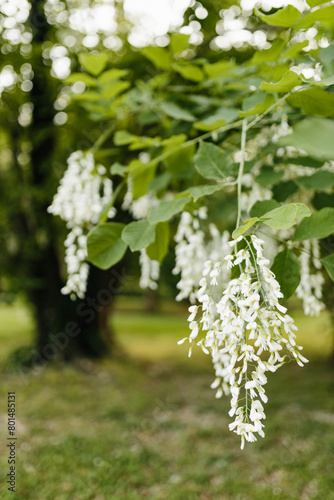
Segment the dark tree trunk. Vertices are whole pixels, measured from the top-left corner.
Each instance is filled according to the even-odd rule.
[[[20,208],[10,215],[13,228],[20,240],[20,253],[12,258],[17,265],[16,273],[20,275],[21,287],[33,307],[36,324],[35,362],[45,362],[60,356],[67,361],[79,356],[96,358],[109,354],[114,345],[113,335],[108,325],[108,317],[113,299],[123,278],[116,269],[105,273],[91,266],[86,299],[73,301],[67,296],[61,295],[60,290],[64,286],[57,248],[57,237],[59,231],[53,217],[47,213],[47,208],[51,201],[49,193],[54,192],[55,177],[52,173],[57,134],[56,128],[53,122],[54,114],[54,104],[57,89],[42,58],[42,44],[48,40],[51,28],[48,24],[44,12],[45,0],[32,0],[29,21],[33,35],[33,56],[31,62],[34,71],[33,86],[30,95],[30,101],[33,105],[32,123],[24,132],[32,147],[30,154],[30,175],[29,184],[23,181],[24,174],[17,160],[22,131],[17,123],[10,132],[14,157],[13,174],[18,184],[18,204]]]

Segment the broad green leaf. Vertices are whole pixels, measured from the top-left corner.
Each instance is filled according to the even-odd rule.
[[[177,54],[184,51],[187,47],[189,42],[190,35],[179,33],[174,33],[171,35],[170,46],[171,51],[173,54]]]
[[[139,137],[131,133],[126,130],[119,130],[115,132],[113,140],[114,140],[115,145],[119,146],[126,145],[130,144],[139,138]]]
[[[190,121],[190,122],[195,120],[195,117],[188,111],[182,108],[177,104],[173,102],[164,101],[160,103],[160,108],[169,116],[175,119],[179,120]]]
[[[172,175],[168,172],[162,172],[164,173],[158,175],[153,178],[149,185],[149,191],[155,191],[155,192],[166,189],[170,183],[172,179]]]
[[[312,200],[312,204],[316,210],[321,210],[321,209],[326,207],[330,207],[334,208],[334,194],[325,193],[321,193],[317,192],[314,196]]]
[[[271,167],[266,166],[262,167],[260,173],[255,179],[256,182],[263,187],[271,186],[272,185],[276,183],[280,180],[281,180],[284,175],[284,171],[282,170],[275,170]]]
[[[311,7],[313,7],[321,5],[325,3],[328,3],[328,0],[307,0],[307,4]]]
[[[256,64],[263,62],[276,62],[278,59],[285,45],[285,44],[284,40],[280,39],[276,39],[271,42],[272,46],[268,49],[264,49],[260,51],[256,51],[252,59],[252,62]]]
[[[181,173],[187,170],[190,166],[193,160],[196,148],[194,144],[186,145],[170,152],[170,154],[165,158],[164,163],[166,166],[167,170],[175,176],[177,176]]]
[[[276,255],[272,266],[271,271],[275,274],[276,278],[280,285],[280,289],[283,294],[285,299],[287,299],[293,295],[299,284],[300,280],[300,272],[298,259],[293,251],[287,248]]]
[[[132,252],[141,250],[151,244],[155,239],[156,226],[150,224],[148,220],[144,219],[145,220],[136,221],[132,222],[125,226],[122,232],[122,238],[124,242],[128,244]]]
[[[303,42],[299,42],[294,44],[289,47],[283,52],[282,56],[286,58],[295,58],[298,54],[302,52],[302,49],[306,47],[309,43],[309,40],[304,40]]]
[[[109,59],[107,53],[93,54],[87,54],[81,53],[78,57],[80,63],[86,71],[94,76],[99,75],[104,69]]]
[[[221,107],[223,108],[218,108],[215,112],[208,117],[201,121],[195,123],[194,128],[204,131],[212,131],[219,128],[227,123],[231,123],[238,118],[238,110],[234,108],[227,108]]]
[[[295,156],[297,157],[281,158],[276,158],[277,163],[280,164],[285,164],[289,165],[291,164],[309,167],[315,168],[319,168],[323,167],[324,163],[324,161],[322,160],[318,160],[312,157],[308,156]]]
[[[65,79],[64,83],[69,84],[75,83],[79,81],[84,83],[85,85],[90,86],[94,86],[98,85],[96,79],[85,73],[72,73],[70,76]]]
[[[272,83],[262,82],[259,89],[267,92],[274,93],[288,92],[298,85],[302,82],[302,80],[299,75],[292,71],[288,71],[287,73],[283,75],[282,79],[276,83]]]
[[[303,91],[299,91],[294,93],[288,97],[287,101],[292,107],[300,108],[308,115],[320,116],[327,117],[334,117],[334,94],[326,92],[326,91],[319,87],[313,87]]]
[[[334,281],[334,253],[333,253],[328,256],[322,259],[321,261],[324,266],[326,269],[331,279]]]
[[[175,198],[171,200],[161,202],[160,205],[151,211],[148,216],[148,219],[151,224],[155,224],[161,222],[168,221],[172,217],[183,210],[186,204],[191,201],[191,196],[183,196],[181,197]]]
[[[277,184],[272,187],[273,196],[276,201],[279,202],[283,202],[285,201],[298,190],[298,186],[297,185],[294,181],[290,180],[291,181],[285,181]]]
[[[322,25],[332,29],[334,26],[334,5],[329,5],[331,6],[324,7],[311,12],[303,17],[297,24],[296,28],[301,29],[307,29],[313,27],[318,21]]]
[[[281,205],[275,200],[264,200],[262,201],[257,201],[251,208],[249,213],[252,218],[255,217],[260,217],[264,215],[266,213],[275,209],[279,207]]]
[[[165,147],[165,151],[167,151],[168,148],[173,148],[182,144],[187,141],[187,135],[185,134],[177,134],[165,139],[161,142],[161,145]]]
[[[132,183],[132,190],[133,198],[137,199],[147,193],[148,186],[149,186],[154,176],[157,165],[154,161],[147,163],[143,163],[138,160],[135,160],[130,163],[129,168],[129,178]]]
[[[174,64],[173,67],[174,71],[178,73],[185,79],[187,79],[195,82],[199,82],[203,81],[204,77],[203,73],[199,67],[188,63],[184,65],[178,64]]]
[[[111,175],[118,175],[122,177],[124,177],[128,170],[128,166],[125,166],[119,163],[120,162],[116,162],[110,167],[110,171]]]
[[[231,61],[221,61],[216,63],[204,65],[204,70],[208,76],[208,77],[213,79],[216,78],[230,74],[230,70],[235,66],[234,62],[230,60]]]
[[[323,190],[330,189],[334,184],[334,173],[327,171],[319,171],[312,175],[300,177],[294,180],[298,185],[307,189],[312,189]]]
[[[97,226],[90,231],[87,238],[87,244],[88,256],[87,260],[102,269],[107,269],[109,268],[121,260],[125,253],[127,246],[125,242],[121,240],[121,235],[125,225],[120,223],[108,222]]]
[[[257,12],[257,14],[262,21],[272,26],[285,27],[289,28],[294,26],[300,18],[301,14],[298,9],[291,5],[285,7],[272,14],[268,15],[264,15]]]
[[[246,117],[255,115],[260,114],[267,110],[273,103],[274,105],[275,100],[274,96],[264,93],[266,92],[258,91],[251,96],[243,100],[242,107],[242,111],[238,113],[240,117]]]
[[[102,93],[103,98],[110,99],[111,99],[130,87],[130,82],[126,81],[116,81],[103,88]]]
[[[332,120],[320,118],[313,118],[309,117],[299,122],[293,126],[293,133],[281,138],[279,141],[279,145],[288,146],[293,146],[304,151],[310,155],[323,160],[334,160],[334,143],[333,139],[334,135],[334,121]]]
[[[167,70],[170,68],[171,60],[170,55],[166,49],[159,47],[146,47],[141,50],[142,54],[149,60],[159,69],[163,70]]]
[[[101,95],[97,92],[92,91],[89,91],[78,94],[76,94],[72,95],[72,99],[76,101],[100,101],[101,99]]]
[[[232,236],[233,239],[237,239],[238,237],[242,235],[255,224],[259,221],[259,218],[258,217],[254,217],[250,219],[248,219],[245,221],[233,231]]]
[[[101,74],[98,79],[99,83],[103,85],[110,82],[114,80],[117,80],[127,75],[128,71],[121,69],[113,68],[111,69],[106,71]]]
[[[169,239],[169,224],[166,220],[166,222],[162,222],[157,224],[156,229],[156,234],[154,242],[149,245],[146,250],[147,254],[150,259],[155,260],[161,263],[168,251]]]
[[[195,167],[200,174],[207,179],[224,180],[231,175],[233,162],[230,157],[226,154],[217,146],[211,143],[205,142],[201,142],[194,159]]]
[[[220,190],[224,187],[224,186],[223,182],[222,184],[212,185],[197,186],[191,187],[185,191],[182,192],[182,194],[186,195],[188,194],[192,196],[194,202],[195,202],[199,199],[204,196],[210,195]]]
[[[326,207],[319,211],[314,213],[309,217],[301,222],[296,229],[294,237],[294,241],[303,241],[309,239],[316,238],[318,239],[325,238],[333,233],[334,233],[334,208]]]
[[[261,218],[265,224],[276,229],[286,229],[296,224],[299,219],[310,216],[311,212],[307,206],[301,203],[292,203],[272,210],[263,215]]]

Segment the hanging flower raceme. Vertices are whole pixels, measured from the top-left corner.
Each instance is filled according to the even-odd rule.
[[[66,285],[62,290],[62,294],[70,294],[72,298],[78,297],[83,299],[86,289],[89,267],[86,261],[87,255],[87,246],[86,237],[89,230],[98,223],[101,212],[106,203],[111,201],[113,189],[111,180],[105,177],[106,169],[101,165],[96,166],[93,154],[89,152],[75,151],[68,159],[68,167],[61,181],[56,194],[48,211],[54,215],[59,215],[66,223],[69,233],[65,241],[65,260],[67,267],[68,277]],[[113,217],[116,211],[112,209],[108,212],[108,217]]]
[[[297,297],[303,301],[303,306],[305,314],[311,316],[318,316],[321,311],[325,308],[325,304],[321,301],[322,297],[322,288],[325,280],[322,274],[319,270],[321,267],[319,241],[315,239],[302,241],[302,251],[299,257],[301,279],[296,292]],[[319,271],[312,271],[311,269],[312,263],[314,268]]]
[[[283,295],[273,272],[268,268],[269,262],[263,255],[263,241],[254,235],[245,237],[241,236],[235,240],[228,242],[232,251],[220,261],[214,262],[209,261],[205,264],[198,294],[199,305],[189,307],[190,315],[188,319],[191,331],[189,338],[190,346],[189,356],[194,342],[201,346],[204,352],[211,353],[216,375],[212,388],[217,389],[216,397],[221,397],[223,393],[231,395],[231,408],[228,414],[235,419],[228,428],[241,436],[241,449],[246,441],[256,441],[256,434],[264,437],[262,421],[265,417],[263,405],[267,400],[264,387],[267,381],[266,372],[274,372],[292,357],[301,367],[308,360],[300,354],[301,347],[296,345],[295,336],[296,327],[292,318],[286,314],[287,309],[279,303]],[[205,334],[198,342],[199,333]],[[231,275],[226,282],[227,271]]]
[[[185,212],[182,213],[180,221],[175,238],[176,244],[175,250],[176,258],[176,264],[173,270],[173,274],[181,274],[180,280],[177,285],[179,293],[175,299],[179,301],[186,298],[193,303],[196,301],[199,284],[202,274],[203,265],[209,259],[215,259],[222,255],[224,252],[228,253],[229,249],[228,244],[229,234],[226,230],[222,236],[213,222],[208,227],[211,239],[207,243],[205,233],[203,227],[203,222],[207,220],[207,211],[206,207],[202,207],[193,213]]]

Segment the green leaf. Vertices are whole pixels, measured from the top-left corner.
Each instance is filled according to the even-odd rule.
[[[99,75],[104,69],[109,59],[107,53],[93,54],[87,54],[81,53],[78,57],[80,63],[86,71],[94,76]]]
[[[264,15],[256,12],[260,19],[267,24],[272,26],[285,27],[289,28],[295,25],[300,18],[301,14],[294,6],[289,5],[279,10],[273,14],[269,15]]]
[[[299,75],[292,71],[288,71],[288,72],[284,74],[280,81],[276,83],[272,83],[262,82],[259,88],[264,91],[272,93],[288,92],[298,85],[302,82],[302,80]]]
[[[77,82],[79,81],[84,83],[85,85],[90,86],[94,86],[98,85],[96,79],[87,74],[83,73],[73,73],[63,81],[67,84],[72,84]]]
[[[280,180],[281,180],[284,175],[284,171],[282,170],[277,171],[273,169],[274,168],[268,166],[264,166],[263,168],[262,166],[260,173],[255,179],[256,182],[263,187],[271,186]]]
[[[149,186],[154,176],[157,164],[153,162],[147,163],[143,163],[138,160],[135,160],[130,163],[129,168],[129,178],[132,182],[133,199],[137,199],[147,193],[148,186]]]
[[[204,131],[212,131],[217,129],[227,123],[233,122],[238,116],[238,110],[234,108],[229,108],[221,107],[223,108],[218,108],[216,112],[203,120],[199,121],[194,124],[194,128]]]
[[[294,93],[288,97],[287,102],[293,107],[300,108],[308,115],[321,116],[326,117],[330,117],[334,116],[334,94],[329,93],[319,87],[313,87],[303,91],[299,91]]]
[[[189,168],[194,157],[195,151],[195,144],[191,144],[180,148],[171,153],[165,158],[164,163],[169,172],[176,176],[181,173],[185,171]]]
[[[117,80],[127,75],[129,71],[121,69],[113,68],[111,69],[106,71],[101,74],[98,79],[99,83],[103,85],[110,82],[114,80]]]
[[[332,253],[332,254],[326,257],[321,260],[322,263],[326,269],[330,277],[334,282],[334,253]]]
[[[296,28],[301,29],[307,29],[313,27],[315,23],[319,22],[323,26],[325,26],[332,29],[334,26],[334,6],[331,5],[326,7],[318,9],[304,16],[297,25]]]
[[[298,259],[293,251],[287,248],[276,255],[271,270],[275,275],[285,299],[287,299],[293,295],[298,286],[300,282],[300,272]]]
[[[204,77],[203,73],[199,67],[188,63],[184,65],[178,64],[174,64],[173,67],[174,71],[178,73],[185,79],[187,79],[195,82],[199,82],[203,81]]]
[[[294,180],[298,185],[307,189],[314,189],[323,190],[330,189],[334,184],[334,173],[327,171],[319,171],[312,175],[300,177]]]
[[[304,151],[310,155],[323,160],[334,160],[334,143],[333,139],[334,135],[334,121],[332,120],[320,118],[306,118],[293,126],[293,133],[281,138],[279,141],[279,145],[286,146],[293,146]]]
[[[76,94],[72,95],[72,99],[76,101],[99,101],[101,100],[101,96],[99,93],[91,91],[87,91],[80,94]]]
[[[263,215],[261,218],[265,224],[276,229],[285,229],[290,227],[294,225],[299,219],[310,216],[311,212],[307,206],[301,203],[292,203],[272,210]]]
[[[204,65],[204,70],[210,79],[213,79],[221,77],[232,73],[228,70],[231,70],[235,65],[234,61],[229,60],[231,61],[221,61],[216,63],[208,64]]]
[[[90,231],[87,238],[87,244],[88,256],[87,260],[102,269],[107,269],[109,268],[121,260],[125,253],[127,246],[121,239],[122,230],[125,226],[124,224],[112,222],[107,222],[97,226]]]
[[[321,210],[322,208],[329,207],[333,207],[334,209],[334,194],[322,193],[317,192],[314,196],[312,200],[312,204],[316,210]]]
[[[164,222],[168,220],[172,217],[180,212],[184,209],[185,205],[191,201],[191,196],[183,196],[181,197],[175,198],[171,200],[161,202],[160,205],[151,211],[148,216],[148,219],[151,224],[155,224],[160,222]]]
[[[282,56],[286,58],[295,58],[299,53],[303,52],[302,49],[306,47],[309,43],[309,40],[304,40],[303,42],[299,42],[294,44],[289,47],[283,52]]]
[[[242,235],[255,224],[259,221],[259,218],[258,217],[254,217],[249,219],[248,219],[245,221],[233,231],[232,236],[233,239],[237,239],[238,237]]]
[[[309,239],[316,238],[318,239],[325,238],[330,235],[334,232],[334,208],[326,207],[319,211],[314,213],[308,218],[304,220],[300,223],[296,229],[294,237],[294,241],[303,241]]]
[[[313,7],[321,5],[325,3],[328,3],[328,0],[307,0],[307,4],[311,7]]]
[[[272,190],[274,199],[278,202],[283,202],[285,201],[293,194],[298,190],[298,187],[294,181],[290,180],[291,181],[287,181],[279,183],[273,186]]]
[[[194,121],[195,117],[188,111],[182,108],[177,104],[173,102],[164,101],[160,103],[160,108],[169,116],[175,119],[179,120],[190,121]]]
[[[144,220],[136,221],[132,222],[125,226],[122,232],[122,238],[124,242],[128,244],[132,252],[141,250],[151,244],[155,239],[156,226],[150,224],[148,220]]]
[[[130,82],[126,81],[116,81],[103,88],[102,93],[103,98],[107,99],[111,99],[130,87]]]
[[[233,162],[230,157],[226,154],[217,146],[211,143],[205,142],[201,142],[194,159],[195,167],[200,174],[207,179],[224,180],[231,175]]]
[[[133,142],[139,138],[135,135],[131,133],[126,130],[119,130],[115,132],[113,140],[114,140],[115,145],[119,146],[131,144]]]
[[[163,70],[167,70],[170,68],[171,60],[170,55],[167,50],[160,47],[146,47],[141,50],[141,52],[144,56],[153,63],[153,65],[159,69]]]
[[[272,46],[268,49],[264,49],[260,51],[256,51],[252,59],[252,63],[253,61],[255,65],[256,64],[264,62],[276,62],[282,51],[285,45],[285,44],[284,40],[280,39],[276,39],[271,42]]]
[[[243,100],[242,107],[242,111],[238,113],[240,117],[246,117],[255,115],[260,114],[267,110],[273,103],[274,105],[275,100],[274,96],[264,93],[266,92],[258,91],[251,96]]]
[[[251,208],[249,213],[251,217],[260,217],[266,213],[275,209],[279,207],[281,205],[275,200],[264,200],[262,201],[257,201]]]
[[[116,162],[110,167],[110,171],[111,175],[118,175],[122,177],[124,177],[128,170],[128,166],[125,166],[119,163],[120,162]]]
[[[169,239],[169,224],[166,220],[166,222],[162,222],[157,224],[156,229],[156,234],[155,241],[148,246],[146,250],[147,254],[150,259],[155,260],[161,263],[168,251]]]
[[[174,33],[171,35],[170,46],[171,51],[173,54],[177,54],[184,51],[187,47],[189,42],[190,35],[188,35],[180,33]]]
[[[197,202],[196,201],[204,196],[210,195],[220,190],[224,187],[224,184],[218,184],[216,185],[211,185],[197,186],[191,187],[181,193],[181,194],[186,195],[188,194],[192,196],[194,202]]]

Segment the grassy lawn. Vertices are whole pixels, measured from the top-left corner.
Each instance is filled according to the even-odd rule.
[[[1,499],[62,500],[133,500],[137,499],[206,500],[334,499],[334,368],[326,360],[331,348],[328,319],[325,315],[317,319],[303,318],[299,312],[294,315],[300,329],[299,342],[305,346],[304,353],[312,359],[305,369],[291,363],[270,376],[267,392],[269,399],[267,406],[266,438],[247,446],[241,451],[238,437],[228,431],[228,399],[216,400],[209,386],[214,377],[208,357],[198,351],[189,361],[186,346],[177,346],[176,341],[186,335],[187,327],[182,309],[165,310],[162,314],[149,314],[139,311],[128,312],[122,307],[115,315],[114,324],[127,355],[122,359],[104,361],[98,364],[84,362],[71,366],[49,367],[41,372],[27,375],[2,375],[0,400],[1,410]],[[32,331],[31,317],[23,307],[0,307],[0,364],[14,348],[29,342]],[[7,458],[6,451],[6,408],[8,391],[17,391],[17,448],[18,470],[16,494],[6,491]]]

